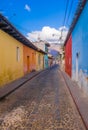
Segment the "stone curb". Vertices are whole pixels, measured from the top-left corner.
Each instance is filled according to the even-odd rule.
[[[12,83],[7,84],[0,88],[0,100],[4,99],[4,98],[13,92],[24,84],[28,81],[35,77],[41,73],[49,69],[44,69],[44,70],[33,72],[29,74],[28,74],[23,77],[11,82]]]
[[[82,95],[82,91],[80,90],[78,85],[76,84],[74,84],[74,83],[66,73],[61,71],[61,73],[65,81],[66,85],[68,89],[75,104],[78,111],[85,126],[86,130],[88,130],[88,102],[85,101],[85,99]],[[88,99],[86,100],[88,101]]]

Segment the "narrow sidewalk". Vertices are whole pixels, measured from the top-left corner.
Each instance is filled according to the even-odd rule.
[[[88,96],[85,96],[81,89],[80,88],[77,84],[77,83],[72,81],[70,78],[65,72],[61,71],[61,72],[63,76],[67,86],[74,101],[78,110],[81,117],[85,125],[87,130],[88,130]]]
[[[45,71],[46,70],[48,69],[44,69],[44,70],[32,72],[26,75],[25,76],[18,79],[14,81],[12,81],[12,82],[5,85],[0,88],[0,100],[1,100],[17,89],[22,86],[22,85],[36,76],[40,74],[40,73]]]

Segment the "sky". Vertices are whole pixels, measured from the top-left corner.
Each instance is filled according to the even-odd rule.
[[[0,13],[6,17],[18,30],[30,40],[33,41],[35,41],[39,39],[49,41],[47,42],[54,43],[59,42],[58,38],[59,39],[61,35],[61,31],[63,28],[63,38],[64,40],[66,36],[71,23],[73,17],[78,4],[78,0],[4,0],[2,1],[0,0]]]

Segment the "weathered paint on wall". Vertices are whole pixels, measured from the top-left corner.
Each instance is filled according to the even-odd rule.
[[[18,78],[22,76],[23,76],[23,45],[12,37],[6,33],[1,30],[0,31],[0,86],[5,84]],[[20,56],[17,56],[17,47],[19,50],[18,54],[19,53],[18,55]]]
[[[72,77],[74,80],[78,80],[79,84],[83,89],[84,90],[88,93],[88,0],[87,3],[83,10],[81,15],[80,16],[79,20],[78,20],[76,25],[72,33]]]
[[[44,54],[40,52],[36,52],[36,70],[40,70],[44,69]]]
[[[72,73],[72,36],[70,36],[65,46],[65,70],[67,74],[71,77]]]
[[[24,68],[24,74],[26,74],[34,70],[36,70],[36,51],[26,46],[23,46],[23,62],[24,66],[23,64]]]

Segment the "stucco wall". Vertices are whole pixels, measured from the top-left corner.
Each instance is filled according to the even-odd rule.
[[[81,14],[79,19],[72,33],[72,78],[75,80],[77,80],[76,78],[77,78],[76,70],[77,66],[78,63],[78,83],[79,83],[80,87],[88,93],[88,1],[83,11],[82,10],[82,14]],[[78,61],[78,62],[76,65],[76,57]],[[77,52],[78,54],[78,59],[77,56]]]
[[[34,70],[36,70],[36,51],[26,46],[24,46],[23,49],[23,60],[24,64],[23,62],[24,68],[24,74],[25,74]],[[27,60],[27,58],[28,58],[28,59]]]
[[[48,55],[45,55],[44,58],[44,68],[48,68]]]
[[[0,31],[0,86],[7,83],[20,77],[23,76],[23,45],[12,37],[6,33],[1,30]],[[17,61],[17,53],[16,55],[17,51],[17,47],[19,47],[19,61]]]
[[[65,70],[67,74],[71,77],[72,73],[72,36],[70,36],[65,46]]]
[[[39,52],[36,52],[36,70],[40,70],[44,69],[44,54]]]

